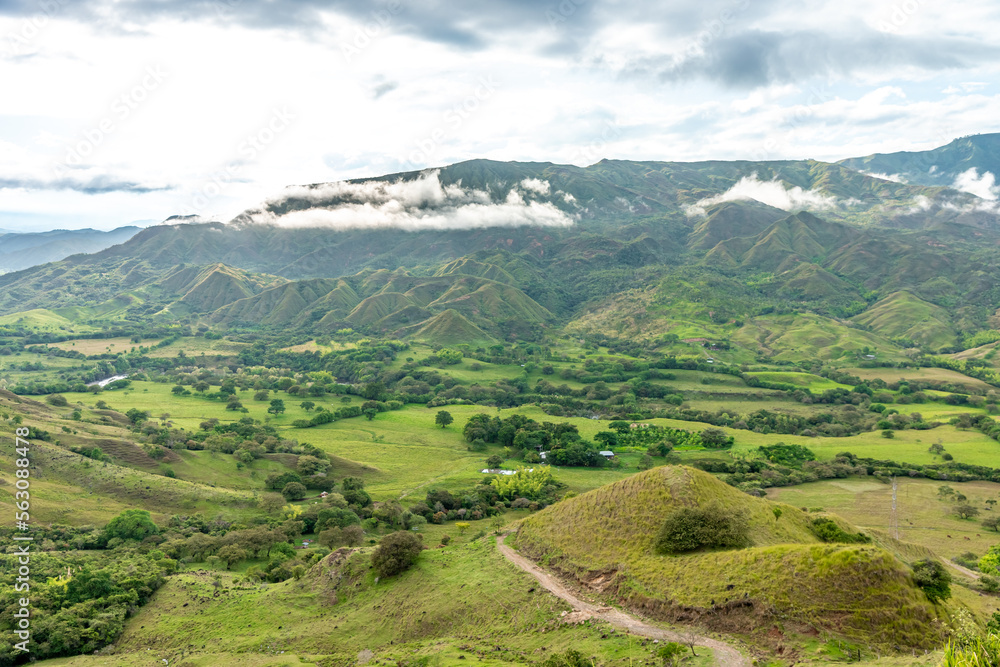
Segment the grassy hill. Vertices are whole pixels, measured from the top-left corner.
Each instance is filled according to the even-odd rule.
[[[810,515],[785,504],[776,518],[772,502],[747,496],[705,473],[688,468],[667,466],[653,469],[560,503],[522,521],[515,544],[526,553],[578,578],[581,582],[610,590],[626,604],[663,619],[697,619],[702,624],[732,631],[763,634],[771,624],[782,618],[786,631],[822,629],[881,644],[928,647],[941,640],[940,630],[934,621],[938,613],[912,581],[905,566],[879,547],[820,543],[809,529]],[[714,501],[726,509],[744,511],[750,520],[752,548],[701,552],[677,556],[654,554],[653,543],[665,514],[673,508],[701,505]]]
[[[951,317],[947,310],[919,298],[907,291],[898,291],[875,303],[870,309],[852,319],[886,337],[907,339],[933,350],[956,346],[957,337]]]

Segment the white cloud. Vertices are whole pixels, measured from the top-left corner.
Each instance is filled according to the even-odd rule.
[[[805,190],[797,185],[787,189],[783,182],[776,178],[769,181],[761,181],[755,171],[749,176],[745,176],[724,193],[698,201],[695,205],[686,207],[686,213],[690,216],[705,215],[708,206],[728,201],[755,200],[773,207],[788,211],[801,209],[818,210],[830,209],[837,206],[837,199],[814,190]]]
[[[530,178],[526,178],[521,181],[521,186],[527,190],[529,190],[541,195],[547,195],[550,193],[551,187],[549,182],[541,179]]]
[[[413,180],[345,182],[287,188],[281,196],[267,201],[263,208],[237,217],[234,222],[268,224],[290,227],[324,227],[337,230],[360,229],[398,229],[407,231],[472,229],[527,226],[568,227],[574,224],[575,219],[548,202],[528,201],[514,188],[499,199],[482,190],[462,187],[460,183],[445,185],[440,182],[439,171],[433,170]],[[296,208],[302,200],[310,204],[309,208],[278,213],[288,207]]]
[[[904,184],[907,182],[903,176],[899,174],[888,174],[873,172],[866,172],[862,171],[861,173],[871,177],[892,182]]]
[[[1000,192],[1000,188],[996,187],[994,173],[987,171],[979,175],[977,169],[973,167],[958,175],[955,180],[952,186],[955,189],[969,193],[986,200],[996,200]]]

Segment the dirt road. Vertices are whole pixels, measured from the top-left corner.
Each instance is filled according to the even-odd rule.
[[[538,580],[541,585],[551,593],[570,604],[574,611],[567,617],[568,621],[583,620],[590,618],[602,620],[633,634],[660,640],[687,643],[690,638],[647,624],[635,617],[612,607],[599,606],[583,601],[577,597],[554,576],[544,571],[535,564],[502,542],[507,535],[502,535],[497,538],[497,548],[506,559]],[[724,667],[751,667],[751,661],[728,644],[708,637],[693,637],[695,645],[707,647],[713,650],[718,664]]]

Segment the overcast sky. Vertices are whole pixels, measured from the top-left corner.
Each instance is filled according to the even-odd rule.
[[[380,1],[249,0],[0,0],[0,228],[16,230],[115,226],[185,213],[227,219],[290,185],[386,174],[477,158],[590,164],[604,158],[655,160],[841,158],[878,152],[933,148],[961,135],[999,130],[1000,5],[994,1],[864,0],[675,0],[653,3],[596,0]]]

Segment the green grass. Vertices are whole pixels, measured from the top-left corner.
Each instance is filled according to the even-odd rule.
[[[795,361],[817,359],[832,361],[843,360],[853,362],[865,347],[876,350],[879,361],[900,361],[905,359],[891,342],[875,334],[849,327],[834,320],[810,313],[761,317],[752,319],[733,335],[733,341],[743,346],[758,347],[766,354],[775,360]]]
[[[903,380],[916,380],[951,384],[968,388],[987,391],[995,388],[981,380],[975,379],[953,370],[938,368],[868,368],[846,367],[843,370],[864,380],[875,379],[880,379],[888,383],[894,383]]]
[[[747,374],[758,378],[763,381],[777,383],[789,384],[808,389],[819,393],[832,389],[845,389],[850,390],[852,386],[838,383],[823,377],[804,372],[774,371],[766,372],[752,372]]]
[[[213,598],[212,573],[199,569],[174,575],[129,622],[112,655],[79,657],[39,664],[102,667],[127,664],[168,664],[261,666],[311,664],[323,658],[331,664],[354,664],[361,650],[372,650],[375,662],[394,664],[397,660],[430,657],[433,665],[510,665],[543,659],[547,655],[573,648],[602,663],[651,661],[657,645],[594,622],[571,626],[559,622],[559,614],[570,608],[540,588],[535,580],[501,558],[489,536],[475,542],[424,551],[412,570],[376,584],[363,555],[349,566],[315,565],[302,580],[252,587],[233,585],[231,574],[223,573],[224,591]],[[693,667],[710,666],[710,653],[702,648],[700,660],[684,663]],[[346,577],[338,586],[336,576],[340,572]]]
[[[1000,500],[1000,484],[986,482],[950,483],[924,479],[898,479],[897,510],[901,539],[927,547],[944,558],[951,558],[968,551],[981,555],[991,546],[1000,541],[1000,535],[981,526],[979,520],[962,520],[952,514],[953,503],[939,499],[937,493],[938,487],[948,484],[969,498],[969,502],[983,510],[982,518],[1000,510],[987,511],[984,500],[989,499]],[[839,515],[861,527],[887,531],[890,523],[892,486],[871,479],[851,478],[839,480],[827,480],[786,488],[773,488],[768,490],[768,497],[794,506],[819,507]]]
[[[707,608],[735,599],[752,599],[818,629],[838,632],[882,644],[932,646],[942,638],[931,621],[937,615],[922,593],[914,587],[905,569],[892,555],[876,547],[820,544],[807,526],[812,516],[786,504],[779,518],[772,511],[774,505],[739,492],[707,474],[687,468],[661,467],[557,504],[524,520],[517,535],[518,548],[587,580],[599,573],[609,573],[621,598],[655,616],[667,619],[684,607]],[[669,557],[653,553],[653,541],[665,511],[680,505],[703,504],[711,500],[747,513],[751,526],[753,548],[701,552]]]

